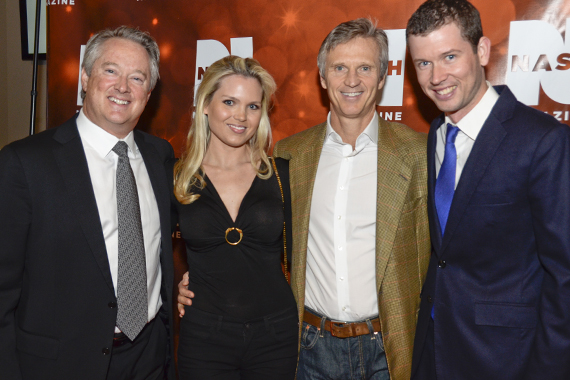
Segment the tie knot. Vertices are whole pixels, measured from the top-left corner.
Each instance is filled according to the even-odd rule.
[[[455,144],[455,140],[459,131],[459,129],[458,127],[451,124],[452,123],[447,123],[446,142],[446,144],[451,143]]]
[[[116,145],[114,146],[112,150],[120,157],[128,157],[128,146],[126,142],[122,141],[118,141]]]

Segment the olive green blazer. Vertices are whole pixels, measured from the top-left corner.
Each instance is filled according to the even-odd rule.
[[[380,118],[379,123],[377,191],[376,252],[376,266],[377,292],[382,334],[391,380],[406,380],[410,378],[413,344],[422,285],[425,278],[431,250],[427,214],[427,176],[426,135],[416,132],[403,124],[388,122]],[[306,258],[310,209],[314,183],[326,131],[326,122],[277,142],[273,155],[289,160],[290,183],[292,207],[292,236],[293,240],[291,274],[291,286],[298,305],[299,316],[301,321],[304,311],[306,268]],[[298,331],[300,337],[302,323]]]

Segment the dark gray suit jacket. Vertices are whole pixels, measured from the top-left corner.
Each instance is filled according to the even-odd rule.
[[[116,302],[102,229],[85,155],[74,117],[60,126],[10,144],[0,151],[0,378],[4,380],[23,379],[86,379],[105,380],[110,357],[105,349],[111,349],[117,312]],[[169,195],[171,190],[164,163],[174,157],[172,147],[165,140],[134,130],[134,137],[143,157],[158,204],[162,236],[161,259],[163,282],[161,292],[164,303],[162,312],[168,325],[172,327],[172,297],[173,269]],[[170,335],[170,353],[172,358],[172,333]],[[170,377],[175,376],[171,366]]]

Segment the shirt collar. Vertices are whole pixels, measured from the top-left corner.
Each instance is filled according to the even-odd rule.
[[[492,110],[499,97],[499,95],[489,82],[487,81],[488,90],[487,90],[477,105],[455,125],[465,134],[471,139],[475,140]],[[449,123],[454,124],[447,115],[445,118],[445,124]]]
[[[365,129],[358,137],[356,143],[355,151],[360,151],[365,146],[369,143],[376,145],[378,142],[378,126],[379,118],[378,114],[374,112],[373,118]],[[326,140],[340,144],[344,144],[340,136],[332,127],[330,122],[331,114],[330,111],[327,117]]]
[[[124,139],[119,139],[95,124],[87,118],[81,109],[76,120],[78,130],[83,144],[87,144],[93,148],[101,157],[106,157],[112,150],[118,141],[125,141],[127,144],[132,155],[136,158],[139,153],[139,151],[134,140],[134,135],[132,130]]]

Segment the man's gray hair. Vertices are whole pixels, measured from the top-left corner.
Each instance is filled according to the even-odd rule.
[[[340,44],[346,43],[358,37],[367,38],[372,38],[377,44],[379,53],[380,71],[380,78],[384,78],[388,65],[388,41],[386,33],[382,29],[377,27],[377,22],[367,18],[361,18],[342,23],[333,29],[324,40],[320,48],[318,55],[318,64],[320,76],[324,78],[326,61],[329,52]]]
[[[153,90],[159,78],[159,70],[160,52],[157,44],[153,37],[147,32],[143,32],[136,28],[121,26],[113,30],[109,29],[102,30],[91,37],[87,43],[81,68],[85,70],[90,77],[95,61],[102,56],[102,45],[111,38],[121,38],[129,40],[139,44],[147,51],[149,57],[150,69],[150,90]],[[81,93],[82,100],[85,98],[85,92],[82,88]]]

